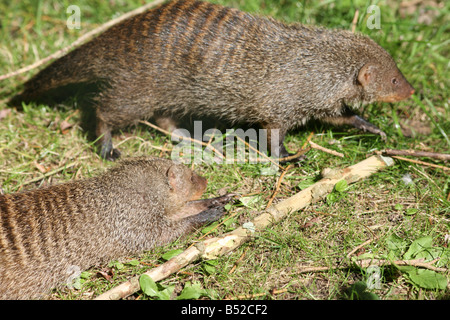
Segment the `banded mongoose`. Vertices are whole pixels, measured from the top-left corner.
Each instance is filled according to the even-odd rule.
[[[180,164],[175,164],[170,160],[154,158],[136,158],[124,161],[100,176],[18,193],[0,195],[0,299],[29,299],[46,298],[51,289],[65,283],[75,269],[82,271],[92,266],[168,243],[207,223],[217,220],[225,213],[224,205],[231,200],[231,194],[212,199],[198,200],[207,186],[207,180]]]
[[[110,131],[135,123],[141,119],[150,118],[173,129],[182,115],[208,116],[234,124],[243,123],[260,126],[268,130],[268,145],[274,144],[274,153],[280,156],[288,155],[283,143],[286,132],[313,119],[335,124],[348,124],[386,137],[385,132],[353,113],[350,108],[356,109],[364,103],[378,102],[394,102],[407,98],[415,92],[387,52],[367,36],[340,30],[330,30],[318,27],[295,24],[288,25],[270,18],[255,16],[235,9],[193,0],[181,0],[170,2],[130,18],[112,27],[101,35],[54,62],[25,84],[24,92],[13,99],[13,103],[32,101],[50,89],[73,83],[88,82],[100,82],[102,89],[96,98],[96,134],[99,138],[99,152],[103,158],[114,159],[121,154],[113,148]],[[279,139],[271,132],[279,128]]]

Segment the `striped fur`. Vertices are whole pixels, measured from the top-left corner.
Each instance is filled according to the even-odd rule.
[[[152,118],[157,121],[161,118],[170,119],[171,127],[176,127],[183,116],[208,117],[224,121],[231,125],[238,123],[257,124],[269,130],[280,129],[280,138],[274,150],[277,154],[286,155],[283,143],[285,132],[314,119],[340,124],[351,124],[359,128],[380,134],[381,130],[355,116],[346,106],[358,107],[363,103],[378,101],[397,101],[409,97],[413,90],[387,52],[368,37],[341,30],[333,30],[296,24],[288,25],[269,18],[254,16],[236,9],[194,0],[179,0],[170,2],[126,20],[50,65],[25,84],[25,92],[13,99],[13,103],[35,100],[47,90],[71,83],[94,82],[103,84],[96,100],[97,132],[102,157],[113,159],[120,155],[112,148],[111,131],[135,123],[140,119]]]
[[[206,180],[182,165],[175,165],[169,160],[153,158],[138,158],[125,161],[97,177],[19,193],[0,195],[0,299],[31,299],[47,297],[51,288],[64,284],[69,277],[73,268],[82,271],[91,266],[168,243],[202,225],[220,218],[223,213],[223,207],[231,198],[227,196],[212,199],[198,200],[206,187]]]

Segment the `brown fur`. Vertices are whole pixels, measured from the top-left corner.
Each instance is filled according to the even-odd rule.
[[[74,266],[82,270],[99,263],[147,250],[168,243],[202,225],[220,218],[224,212],[223,207],[230,199],[230,195],[212,199],[197,200],[206,188],[206,180],[182,165],[175,165],[171,160],[137,158],[125,161],[100,176],[20,193],[0,195],[0,299],[19,299],[42,298],[48,294],[50,289],[65,282],[70,275],[70,268]]]
[[[234,9],[192,0],[181,0],[171,2],[133,17],[113,27],[101,35],[55,62],[26,83],[24,93],[13,100],[31,101],[47,90],[70,83],[87,82],[100,82],[102,89],[96,100],[97,132],[103,158],[114,159],[120,154],[112,148],[111,131],[134,123],[143,118],[162,118],[172,129],[182,115],[207,116],[235,123],[257,124],[269,130],[280,129],[280,137],[276,152],[283,156],[287,153],[282,144],[287,131],[312,119],[316,119],[337,124],[349,124],[385,136],[381,130],[354,114],[347,106],[356,108],[362,104],[377,101],[393,102],[408,98],[414,91],[387,52],[368,37],[341,30],[332,30],[296,24],[288,25],[269,18],[257,17]]]

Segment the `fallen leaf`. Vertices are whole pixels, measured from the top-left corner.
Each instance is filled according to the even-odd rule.
[[[5,118],[11,113],[11,109],[2,109],[4,110],[0,110],[0,120],[4,119]]]
[[[67,129],[71,128],[72,126],[73,125],[68,122],[69,121],[63,120],[60,124],[60,130],[61,130],[63,134],[67,132]]]

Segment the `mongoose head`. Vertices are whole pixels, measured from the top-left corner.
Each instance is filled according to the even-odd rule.
[[[206,189],[207,185],[207,180],[185,166],[181,164],[174,164],[168,168],[167,173],[166,173],[170,189],[170,194],[171,200],[175,203],[180,202],[184,202],[196,200],[200,198]]]
[[[391,59],[384,60],[385,63],[369,62],[364,65],[359,71],[358,76],[358,82],[362,85],[364,93],[364,99],[368,102],[372,102],[376,101],[381,102],[395,102],[409,98],[414,92],[414,88],[410,85],[396,65],[394,61],[389,57]]]
[[[121,189],[131,189],[138,193],[155,195],[160,198],[161,205],[164,205],[167,212],[175,212],[187,202],[199,199],[207,187],[207,180],[194,172],[183,164],[176,164],[172,161],[168,159],[156,158],[137,157],[124,160],[120,165],[110,169],[111,174],[105,174],[102,179],[111,180],[103,183]]]

